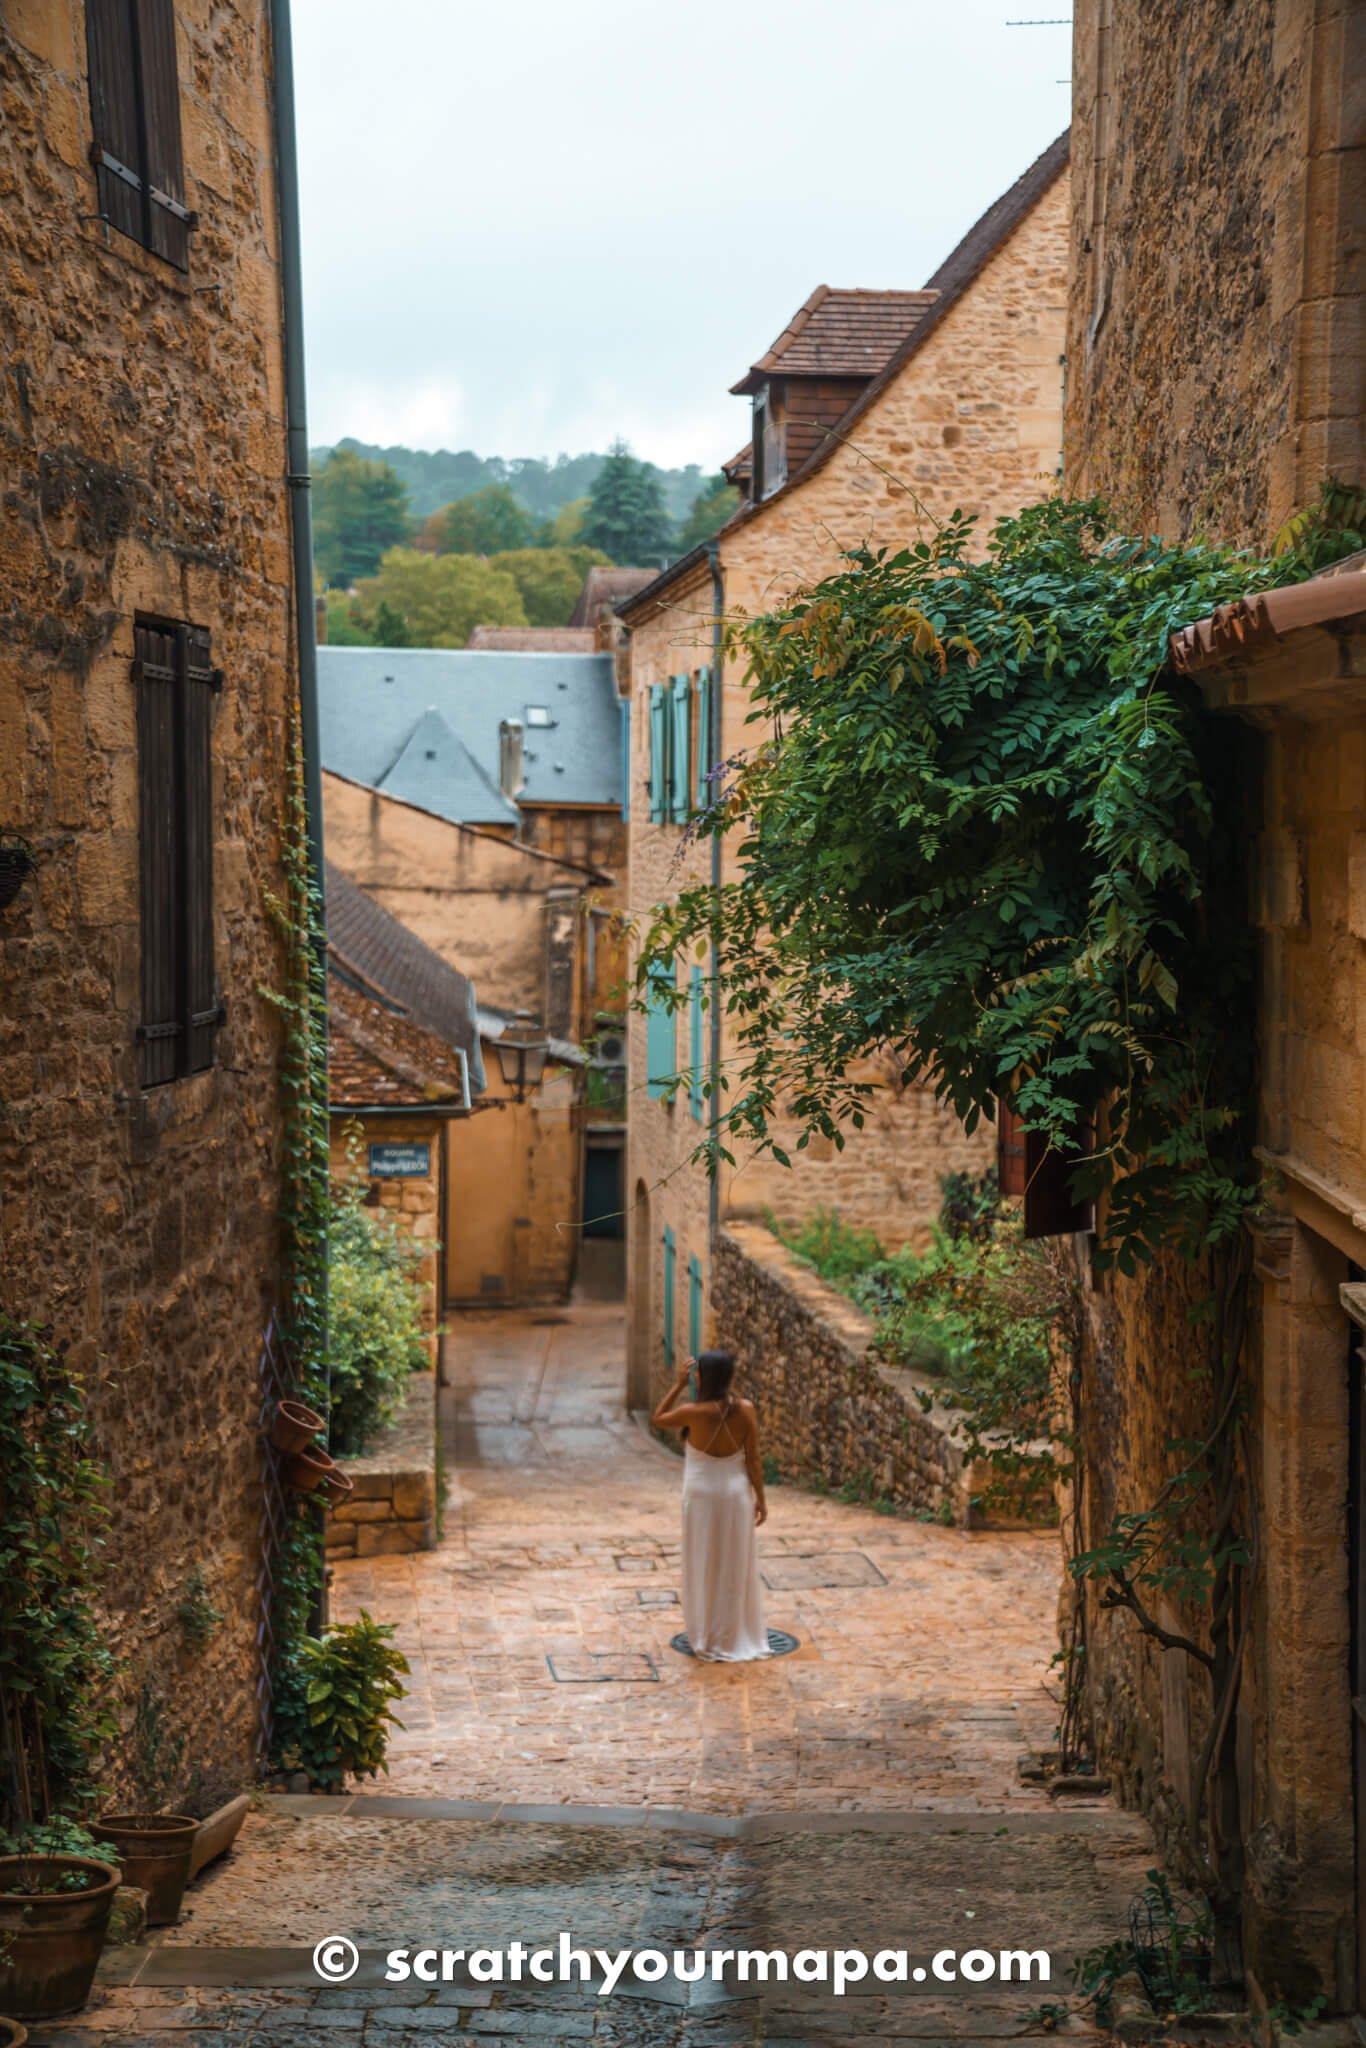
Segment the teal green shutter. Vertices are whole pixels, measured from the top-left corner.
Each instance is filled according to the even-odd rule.
[[[631,702],[629,698],[618,699],[620,722],[621,761],[621,814],[623,822],[629,822],[632,763],[632,747]]]
[[[702,1122],[704,1113],[704,1066],[703,993],[704,979],[702,967],[694,965],[691,970],[689,994],[689,1108],[694,1119]]]
[[[702,1273],[699,1261],[693,1256],[688,1259],[688,1279],[689,1283],[688,1344],[690,1355],[696,1358],[702,1347],[702,1316],[703,1296]]]
[[[674,1235],[671,1229],[666,1228],[663,1234],[664,1261],[663,1316],[663,1348],[665,1363],[671,1368],[675,1362],[675,1281],[676,1249]]]
[[[649,815],[651,822],[663,822],[668,814],[668,786],[667,775],[669,735],[667,685],[652,685],[650,691]]]
[[[647,1097],[660,1098],[668,1094],[668,1084],[677,1073],[675,1012],[662,991],[674,986],[669,968],[657,965],[650,969],[647,1020]]]
[[[694,803],[699,810],[712,801],[715,793],[708,778],[711,767],[714,686],[710,669],[704,668],[699,671],[698,686],[698,713],[696,770],[694,785]]]
[[[673,823],[686,823],[690,810],[689,786],[692,688],[690,678],[685,674],[673,678],[672,691],[670,805],[669,816]]]

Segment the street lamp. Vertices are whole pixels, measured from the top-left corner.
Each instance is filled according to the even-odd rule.
[[[516,1100],[523,1103],[528,1088],[535,1088],[542,1079],[549,1049],[548,1037],[539,1032],[529,1011],[519,1009],[513,1020],[494,1044],[504,1084],[516,1091]]]

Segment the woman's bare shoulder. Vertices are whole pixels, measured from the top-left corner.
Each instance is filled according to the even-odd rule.
[[[738,1397],[733,1405],[743,1418],[750,1422],[757,1422],[757,1413],[754,1403],[746,1397]]]

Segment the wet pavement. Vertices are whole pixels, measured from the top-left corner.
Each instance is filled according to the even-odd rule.
[[[1059,1564],[1056,1537],[1035,1532],[959,1532],[777,1487],[761,1542],[770,1622],[801,1639],[795,1654],[754,1666],[703,1666],[676,1654],[680,1462],[621,1411],[621,1309],[595,1302],[555,1314],[463,1317],[449,1340],[442,1424],[452,1489],[439,1551],[339,1566],[332,1608],[392,1620],[415,1670],[389,1777],[348,1797],[263,1800],[231,1855],[196,1884],[183,1919],[151,1948],[112,1952],[94,2005],[72,2022],[34,2032],[36,2048],[93,2048],[96,2041],[274,2044],[532,2041],[693,2048],[711,2044],[1053,2040],[1030,2010],[1066,1995],[1066,1962],[1117,1932],[1152,1856],[1144,1826],[1098,1799],[1060,1807],[1015,1775],[1020,1750],[1047,1744],[1056,1714],[1047,1689]],[[562,1934],[589,1955],[588,1983],[482,1982],[472,1952],[557,1946]],[[939,1982],[929,1963],[940,1950],[1047,1950],[1051,1985]],[[835,1949],[903,1951],[919,1982],[794,1983],[792,1957]],[[736,1962],[680,1983],[671,1958],[696,1951],[781,1951],[788,1982],[736,1978]],[[386,1981],[391,1950],[459,1949],[447,1982]],[[599,1992],[614,1952],[656,1947],[670,1959],[661,1982],[638,1982],[630,1965],[610,1997]],[[354,1943],[359,1965],[350,1981],[320,1989],[311,1953],[333,1934]]]

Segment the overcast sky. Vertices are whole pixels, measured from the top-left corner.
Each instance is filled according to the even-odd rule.
[[[698,0],[670,9],[646,0],[384,0],[295,0],[311,437],[316,446],[341,437],[514,456],[603,449],[616,434],[660,465],[718,464],[748,438],[747,405],[727,393],[815,286],[918,287],[976,217],[1068,122],[1071,31],[1065,26],[1007,27],[1008,19],[1061,15],[1059,0]]]

